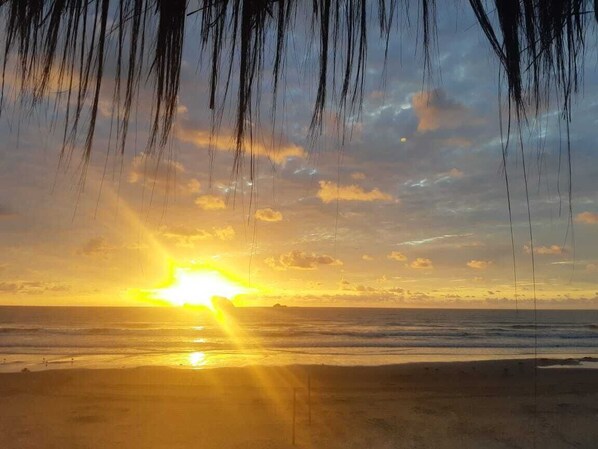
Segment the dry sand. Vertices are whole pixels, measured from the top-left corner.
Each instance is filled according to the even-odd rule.
[[[563,368],[538,370],[536,401],[533,386],[533,361],[500,361],[487,362],[405,365],[381,367],[309,367],[216,369],[197,371],[156,368],[112,370],[67,370],[6,374],[0,374],[0,449],[48,448],[65,449],[102,448],[163,449],[192,448],[292,448],[293,389],[297,387],[296,422],[296,447],[325,449],[344,448],[532,448],[535,427],[536,448],[598,448],[598,371],[591,369]],[[311,374],[312,422],[309,426],[306,387],[308,370]]]

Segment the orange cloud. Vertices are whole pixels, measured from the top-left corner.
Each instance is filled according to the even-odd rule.
[[[586,264],[585,269],[586,272],[591,273],[597,273],[598,271],[598,264],[590,263],[591,264]]]
[[[161,233],[162,236],[167,239],[176,241],[176,245],[182,247],[193,247],[196,241],[207,240],[214,238],[211,233],[205,230],[188,228],[181,226],[175,226],[173,227],[166,227],[162,228]]]
[[[354,172],[351,174],[351,178],[355,180],[362,180],[366,179],[366,175],[362,172]]]
[[[464,175],[464,173],[460,170],[456,168],[452,168],[448,173],[448,177],[449,176],[453,178],[462,178]]]
[[[190,228],[183,226],[171,226],[161,228],[161,234],[164,238],[175,241],[176,246],[183,247],[195,247],[195,242],[200,241],[218,239],[224,241],[233,240],[236,234],[232,226],[221,227],[215,227],[210,231],[202,229]]]
[[[81,247],[77,253],[81,255],[89,256],[104,255],[116,249],[115,247],[109,244],[106,238],[100,236],[100,237],[91,238]]]
[[[221,210],[226,209],[226,205],[223,199],[217,196],[207,194],[209,195],[202,195],[195,199],[195,204],[204,210]]]
[[[39,281],[14,281],[12,282],[0,282],[0,292],[12,294],[25,294],[30,295],[50,293],[63,293],[71,290],[71,286],[67,284],[50,283]]]
[[[427,258],[416,258],[410,265],[412,268],[417,269],[431,269],[433,268],[433,264],[431,260]]]
[[[294,250],[290,252],[279,256],[278,260],[271,258],[266,259],[264,262],[272,268],[279,270],[285,270],[289,268],[305,270],[315,270],[319,265],[334,266],[343,265],[342,261],[328,255],[320,255],[313,253],[309,253],[298,250]]]
[[[190,194],[191,193],[196,194],[200,192],[201,190],[201,185],[199,181],[197,179],[193,178],[187,184],[187,188]]]
[[[468,124],[480,123],[481,120],[474,117],[466,107],[460,103],[448,97],[444,91],[440,89],[436,89],[431,91],[426,91],[415,94],[412,98],[412,106],[419,120],[417,131],[422,132],[434,131],[441,129],[455,129]]]
[[[477,260],[470,260],[470,261],[465,264],[469,267],[469,268],[481,270],[488,268],[488,266],[492,264],[492,262],[491,261]]]
[[[224,241],[231,240],[235,237],[236,234],[233,228],[229,224],[229,226],[221,228],[214,228],[213,231],[214,236],[219,239]]]
[[[260,209],[256,210],[255,215],[254,214],[256,220],[267,222],[278,222],[282,220],[283,216],[281,212],[274,210],[270,208]]]
[[[362,260],[367,261],[373,261],[374,259],[373,257],[367,254],[365,254],[362,256]]]
[[[464,148],[468,148],[473,145],[473,141],[465,137],[459,136],[453,136],[440,140],[441,145],[451,147]]]
[[[361,186],[355,185],[342,186],[330,181],[319,181],[320,188],[316,196],[324,203],[330,203],[337,200],[344,201],[359,201],[363,202],[382,201],[392,201],[393,197],[389,194],[383,192],[376,188],[366,192]]]
[[[193,178],[184,183],[185,173],[185,168],[181,163],[171,160],[154,157],[142,153],[132,158],[131,165],[128,175],[128,182],[132,184],[144,184],[150,187],[156,187],[164,190],[175,188],[179,191],[185,193],[199,193],[201,190],[201,184],[197,179]]]
[[[15,69],[14,64],[9,64],[4,75],[5,92],[16,100],[22,87],[29,94],[41,95],[40,84],[41,80],[39,76],[22,78]],[[57,65],[52,65],[47,75],[44,97],[52,97],[60,92],[66,92],[72,82],[72,88],[76,91],[80,83],[80,77],[78,72],[73,72],[71,81],[71,75],[60,71]],[[95,77],[91,73],[89,80],[91,83]]]
[[[406,257],[403,253],[396,251],[392,251],[391,253],[387,255],[387,258],[391,260],[399,261],[403,261],[407,260],[407,255]]]
[[[576,221],[580,223],[591,224],[598,224],[598,213],[594,213],[587,211],[586,211],[576,215]]]
[[[0,219],[9,218],[14,217],[15,216],[14,212],[7,207],[0,205]]]
[[[208,131],[178,127],[176,137],[181,141],[189,143],[201,148],[212,148],[219,151],[235,151],[235,138],[231,135],[225,135],[221,134],[213,135]],[[276,164],[283,164],[287,159],[292,157],[301,158],[306,158],[306,152],[302,147],[290,142],[277,143],[276,145],[267,146],[254,140],[252,143],[247,143],[246,152],[255,156],[263,156],[268,158]]]
[[[374,287],[369,286],[361,284],[353,285],[348,284],[342,287],[343,290],[348,290],[361,293],[372,293],[380,291]]]

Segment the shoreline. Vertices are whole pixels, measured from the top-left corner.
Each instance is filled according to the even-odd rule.
[[[598,369],[598,357],[587,356],[581,357],[535,357],[520,357],[472,360],[417,361],[411,362],[353,365],[291,363],[287,364],[249,364],[238,366],[209,366],[195,367],[189,366],[149,365],[114,367],[102,367],[98,368],[82,366],[72,366],[64,367],[54,366],[42,367],[38,370],[0,371],[0,379],[6,376],[25,374],[35,374],[61,372],[77,372],[120,373],[130,371],[164,371],[198,373],[213,373],[235,371],[243,372],[248,371],[285,371],[316,372],[333,370],[344,371],[361,370],[382,371],[409,371],[421,369],[427,370],[431,369],[450,368],[448,369],[500,366],[511,367],[516,365],[530,367],[534,366],[539,369],[577,369],[581,370]]]
[[[450,359],[444,360],[414,361],[394,362],[374,364],[343,364],[309,363],[265,364],[260,363],[239,365],[210,365],[200,366],[148,364],[144,365],[91,367],[83,365],[76,366],[67,360],[59,362],[49,361],[46,367],[41,362],[38,370],[0,371],[0,376],[7,374],[30,373],[35,373],[52,371],[79,370],[88,371],[108,371],[168,369],[179,371],[188,371],[199,372],[217,370],[273,369],[304,368],[316,368],[321,367],[328,368],[349,369],[358,368],[362,369],[397,368],[417,366],[429,366],[470,365],[474,364],[522,362],[526,364],[536,361],[539,368],[556,367],[560,366],[567,367],[580,367],[588,363],[595,363],[598,369],[598,356],[557,356],[549,354],[533,358],[530,353],[519,356],[510,354],[504,357],[484,358],[465,360]],[[59,365],[70,365],[63,368]]]
[[[44,357],[40,354],[0,354],[0,375],[5,374],[24,372],[66,371],[73,370],[124,370],[144,368],[151,369],[168,369],[198,371],[242,368],[285,368],[294,366],[303,367],[326,366],[344,368],[374,368],[399,366],[472,363],[523,361],[527,362],[537,360],[540,367],[548,361],[552,362],[551,366],[571,368],[575,366],[586,369],[598,369],[598,353],[576,353],[566,352],[559,354],[549,353],[539,354],[535,360],[532,353],[514,354],[486,354],[482,353],[470,354],[405,354],[391,358],[399,360],[390,360],[389,356],[375,357],[360,356],[357,360],[367,363],[347,363],[347,359],[340,363],[298,362],[295,356],[288,357],[285,363],[272,358],[265,362],[253,361],[249,358],[229,359],[230,353],[221,362],[208,361],[214,355],[201,352],[181,352],[175,360],[171,354],[161,357],[153,353],[141,355],[120,354],[118,358],[111,354],[96,354],[72,356],[68,355],[54,355],[54,357]]]
[[[115,369],[120,370],[143,368],[167,368],[196,371],[233,368],[282,368],[292,366],[326,366],[350,368],[355,367],[386,367],[412,365],[525,361],[535,360],[532,352],[519,353],[412,353],[373,355],[356,355],[352,364],[346,355],[335,362],[323,354],[314,355],[310,354],[302,360],[295,352],[285,353],[253,354],[247,355],[242,353],[234,354],[229,351],[221,353],[215,352],[190,352],[157,354],[152,352],[141,354],[56,354],[45,356],[41,354],[0,354],[0,374],[17,373],[22,371],[39,372],[54,370],[74,370],[78,369],[101,370]],[[575,366],[598,369],[598,357],[598,352],[582,352],[539,353],[536,359],[540,364],[550,360],[555,365],[570,367]]]

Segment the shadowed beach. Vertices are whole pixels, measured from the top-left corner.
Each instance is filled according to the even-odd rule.
[[[598,441],[598,377],[595,371],[573,362],[543,360],[539,360],[534,396],[534,361],[526,360],[397,365],[377,367],[332,367],[328,366],[256,367],[189,370],[166,368],[143,368],[115,370],[66,370],[0,374],[0,431],[2,448],[212,448],[274,448],[293,447],[293,391],[296,395],[295,447],[311,448],[532,448],[534,436],[537,448],[595,448]],[[309,402],[311,406],[311,426],[309,422]],[[312,392],[308,398],[308,382]]]

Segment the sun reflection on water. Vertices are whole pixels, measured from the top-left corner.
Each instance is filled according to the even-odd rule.
[[[189,354],[189,363],[192,367],[196,367],[196,368],[200,367],[205,366],[207,362],[207,358],[205,353],[203,352],[194,352]]]

